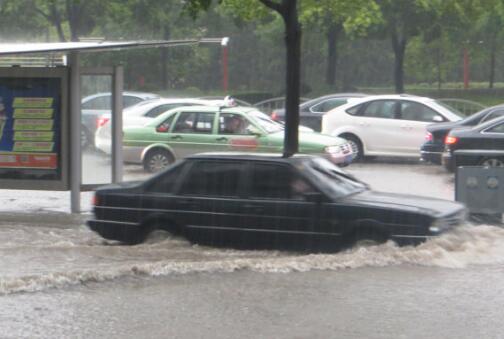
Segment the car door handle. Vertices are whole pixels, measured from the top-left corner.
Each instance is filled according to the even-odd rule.
[[[182,139],[182,136],[178,135],[174,135],[176,136],[172,136],[171,139],[175,140],[179,140]]]
[[[194,207],[198,206],[197,202],[195,200],[191,199],[184,199],[177,201],[177,205],[181,206],[190,207]]]
[[[217,141],[226,141],[229,139],[226,137],[220,137],[215,140]]]
[[[263,206],[254,204],[245,204],[243,207],[248,210],[250,210],[254,212],[262,212],[264,210]]]

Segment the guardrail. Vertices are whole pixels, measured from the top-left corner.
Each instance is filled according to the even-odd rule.
[[[467,116],[479,111],[487,107],[486,106],[474,101],[464,99],[452,98],[441,98],[436,100],[441,102],[451,107],[452,107],[460,112],[465,116]]]
[[[257,108],[261,111],[270,114],[273,110],[283,108],[285,107],[285,97],[274,97],[276,98],[272,98],[255,103],[255,104],[252,105]],[[307,101],[312,99],[308,98],[300,97],[300,103]]]

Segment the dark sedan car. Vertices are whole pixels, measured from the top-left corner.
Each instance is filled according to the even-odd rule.
[[[460,128],[452,130],[447,136],[445,142],[445,151],[442,158],[443,163],[448,170],[452,171],[459,166],[504,166],[504,117],[500,117],[483,123],[474,127]]]
[[[488,121],[498,117],[504,116],[504,105],[499,105],[487,108],[486,108],[461,120],[452,122],[445,122],[432,124],[427,126],[426,141],[421,147],[420,153],[422,160],[437,164],[441,164],[442,154],[445,148],[444,142],[446,137],[451,130],[455,128],[467,126],[475,126],[486,121]]]
[[[118,184],[105,187],[96,191],[94,211],[95,219],[88,222],[90,228],[106,238],[133,244],[143,241],[151,230],[160,228],[185,236],[190,239],[214,245],[227,245],[250,248],[291,248],[310,251],[333,250],[364,240],[382,242],[391,239],[400,244],[416,244],[450,229],[462,222],[465,217],[465,207],[459,203],[416,196],[374,192],[363,183],[321,157],[302,155],[284,159],[280,155],[228,154],[202,154],[189,157],[161,173],[144,182]]]
[[[354,98],[365,97],[367,94],[359,93],[341,93],[337,94],[334,94],[322,96],[305,102],[299,106],[300,112],[300,124],[307,127],[311,128],[319,133],[321,130],[322,115],[332,109],[347,103],[349,99]],[[285,109],[275,109],[271,114],[272,119],[281,122],[285,121]]]

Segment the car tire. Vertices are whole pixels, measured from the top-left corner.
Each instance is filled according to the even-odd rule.
[[[483,158],[479,163],[480,166],[491,167],[504,167],[504,158],[498,157],[485,157],[487,158]]]
[[[358,161],[363,159],[364,158],[364,154],[363,147],[361,140],[356,136],[351,134],[344,134],[339,136],[347,140],[350,144],[352,148],[352,151],[357,154],[355,155],[353,162]]]
[[[152,173],[156,173],[163,170],[175,161],[174,156],[167,150],[158,148],[149,151],[144,158],[143,163],[144,169],[148,172]]]

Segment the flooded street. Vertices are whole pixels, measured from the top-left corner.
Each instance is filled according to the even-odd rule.
[[[161,232],[157,233],[146,243],[136,246],[125,246],[103,240],[83,226],[90,210],[91,193],[82,193],[84,215],[76,216],[61,213],[69,210],[68,192],[3,191],[0,198],[0,210],[3,216],[0,222],[0,338],[7,338],[149,338],[238,338],[364,338],[500,338],[504,329],[500,309],[504,302],[504,229],[486,225],[467,225],[455,233],[447,234],[416,247],[398,247],[391,243],[333,254],[303,254],[274,251],[242,251],[199,246]],[[376,190],[416,194],[448,199],[453,199],[453,177],[441,168],[412,162],[388,164],[377,161],[349,166],[348,170]],[[145,174],[135,166],[126,168],[126,177],[137,179]]]

